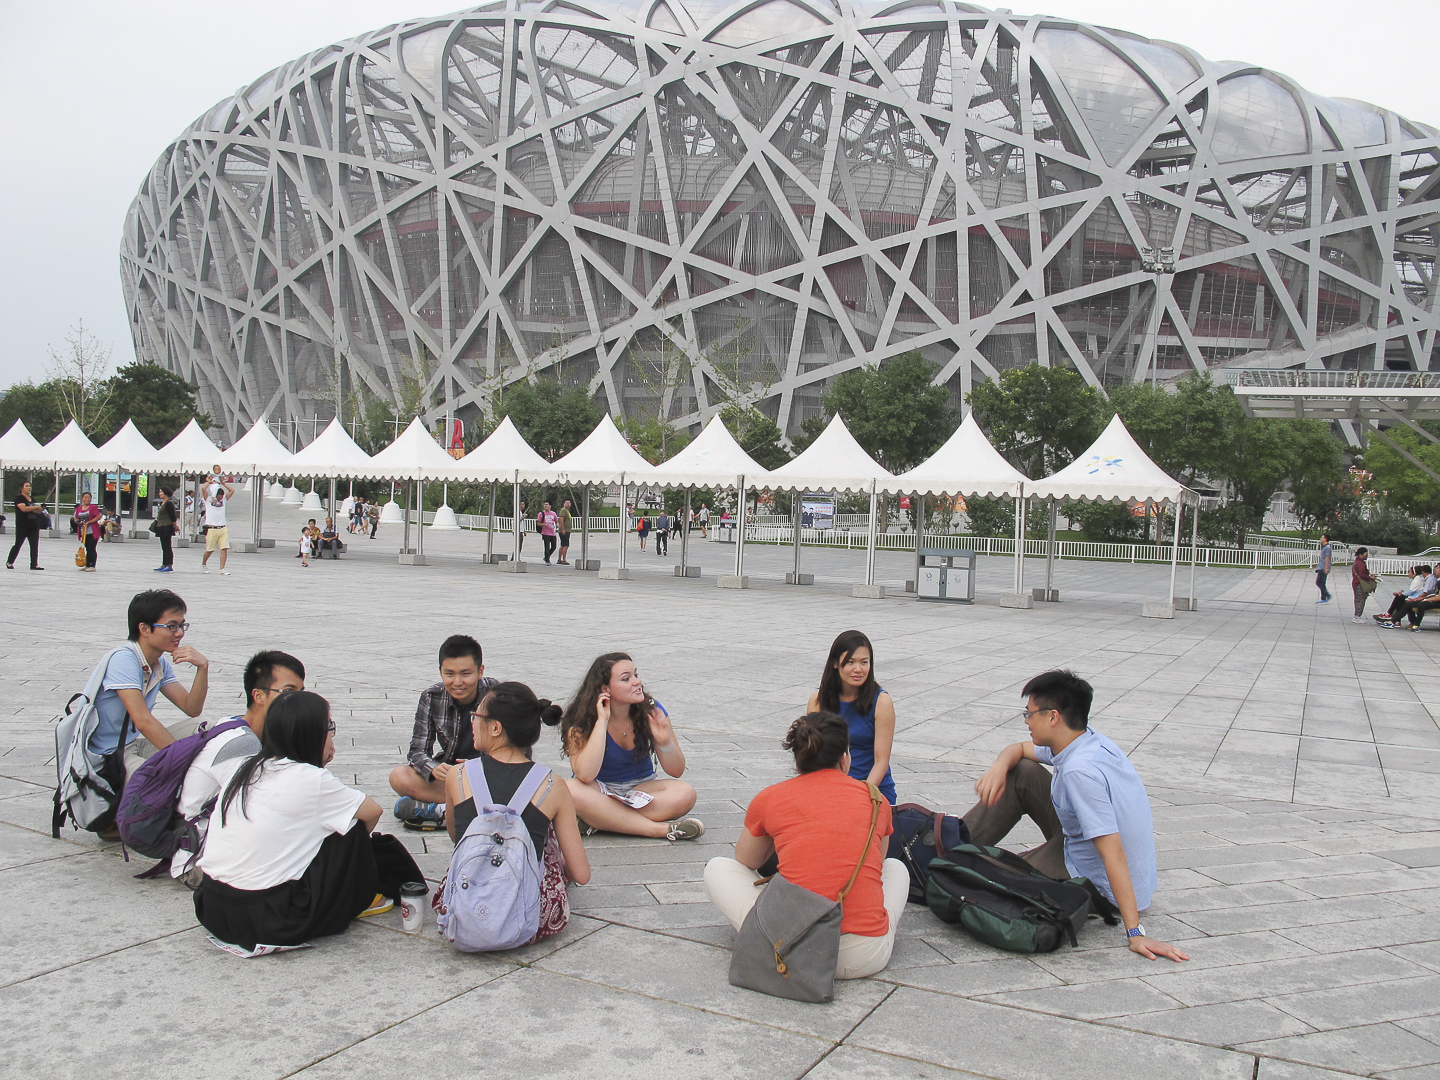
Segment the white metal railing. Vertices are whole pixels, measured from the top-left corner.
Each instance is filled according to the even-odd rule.
[[[1440,389],[1440,373],[1429,372],[1227,368],[1224,373],[1227,383],[1233,387],[1316,389]]]
[[[618,531],[621,518],[617,516],[593,516],[588,519],[590,532],[613,532]],[[487,530],[489,519],[487,514],[456,514],[456,522],[462,528],[482,531]],[[495,522],[497,533],[512,533],[514,528],[514,520],[512,516],[496,515]],[[577,515],[573,520],[573,532],[578,533],[582,531],[582,521]],[[432,524],[435,516],[434,512],[426,510],[423,516],[426,524]],[[527,517],[527,531],[534,532],[534,517]]]

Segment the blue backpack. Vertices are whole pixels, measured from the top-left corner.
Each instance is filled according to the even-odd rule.
[[[195,733],[177,740],[157,751],[138,766],[125,784],[115,820],[124,845],[141,855],[162,860],[161,864],[143,876],[151,876],[166,868],[187,833],[189,824],[178,816],[177,805],[184,781],[191,764],[209,741],[222,733],[246,725],[244,718],[237,718],[207,729],[203,723]]]
[[[465,771],[478,813],[458,843],[451,861],[443,893],[444,913],[437,919],[442,934],[461,952],[507,951],[533,939],[539,927],[542,865],[521,815],[551,770],[536,762],[507,804],[494,805],[480,758],[465,762]]]

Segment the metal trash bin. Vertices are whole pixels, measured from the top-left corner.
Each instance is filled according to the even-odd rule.
[[[920,563],[916,585],[917,599],[923,601],[974,604],[975,595],[976,553],[972,550],[965,551],[937,548],[921,548]],[[964,578],[963,585],[958,578],[963,572]]]

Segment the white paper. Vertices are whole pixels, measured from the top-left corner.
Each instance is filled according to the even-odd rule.
[[[224,942],[211,935],[207,937],[212,945],[221,950],[241,958],[253,958],[280,952],[313,947],[311,943],[289,946],[280,946],[257,944],[254,950],[247,951],[238,946]]]
[[[623,792],[613,788],[603,782],[599,782],[599,786],[602,792],[635,809],[640,809],[652,802],[655,796],[640,789],[634,789],[628,792]]]

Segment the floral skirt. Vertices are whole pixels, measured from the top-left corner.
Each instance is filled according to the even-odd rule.
[[[536,934],[527,944],[531,944],[559,933],[568,924],[569,909],[564,857],[552,825],[547,831],[542,871],[539,924]],[[442,878],[432,897],[432,909],[437,916],[445,913],[444,897],[446,881]]]

